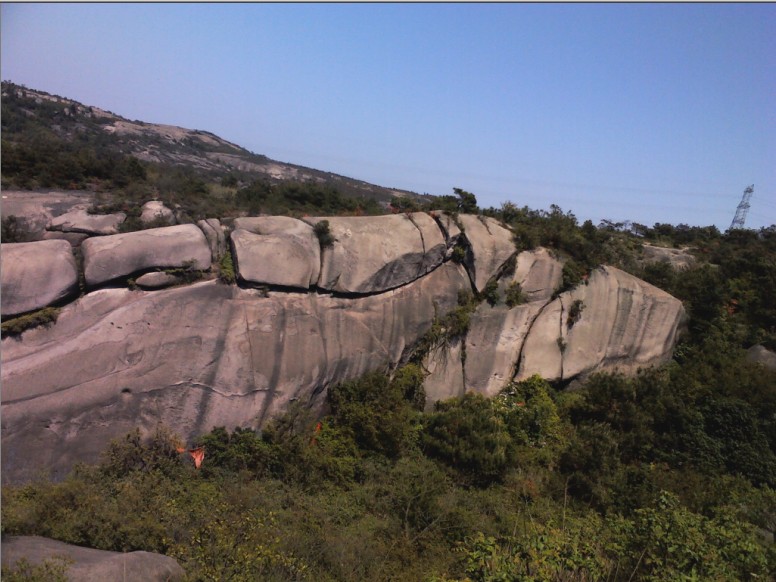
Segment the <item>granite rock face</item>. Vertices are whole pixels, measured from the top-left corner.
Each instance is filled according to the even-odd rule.
[[[33,565],[37,565],[47,560],[56,560],[60,558],[66,561],[65,577],[74,582],[92,580],[120,580],[128,582],[172,582],[184,579],[185,573],[183,569],[174,558],[155,553],[140,551],[122,553],[86,548],[39,536],[9,536],[3,539],[2,565],[12,570],[16,563],[23,558]]]
[[[526,340],[517,376],[522,379],[537,374],[550,379],[568,379],[594,371],[609,370],[632,372],[641,367],[663,363],[669,358],[686,317],[681,301],[663,291],[613,267],[602,267],[595,270],[587,283],[561,295],[544,309],[536,319]]]
[[[478,292],[482,292],[489,280],[497,275],[504,266],[516,253],[511,231],[505,228],[496,220],[490,217],[462,214],[457,217],[470,246],[465,263],[474,285]]]
[[[241,278],[251,283],[287,286],[307,289],[318,284],[321,264],[320,245],[312,226],[302,221],[288,217],[253,217],[235,219],[234,224],[235,230],[230,237],[235,254],[237,269]]]
[[[643,244],[643,262],[648,263],[666,263],[677,270],[685,270],[696,265],[696,258],[689,252],[687,248],[679,249],[653,246],[648,244]]]
[[[81,245],[84,261],[84,272],[87,285],[93,286],[151,268],[175,268],[189,265],[198,270],[210,269],[211,261],[210,248],[203,232],[193,224],[175,226],[156,228],[121,234],[87,239]]]
[[[126,220],[126,214],[122,212],[105,215],[93,215],[82,209],[77,209],[52,219],[48,227],[49,230],[70,233],[82,233],[90,235],[108,235],[117,234],[119,226]]]
[[[587,283],[551,299],[561,282],[562,264],[542,249],[519,254],[514,275],[501,280],[500,288],[504,289],[504,281],[517,282],[521,285],[525,302],[510,309],[502,303],[492,307],[484,302],[477,307],[464,340],[466,357],[465,364],[461,361],[459,348],[454,347],[431,353],[424,364],[434,373],[426,379],[427,394],[432,398],[441,399],[459,395],[463,391],[472,391],[493,397],[512,380],[521,380],[537,374],[549,380],[569,380],[596,371],[618,371],[630,374],[639,368],[664,363],[670,356],[685,319],[682,303],[663,291],[610,266],[596,269]]]
[[[93,287],[133,275],[138,286],[157,290],[100,287],[62,308],[55,325],[27,330],[19,338],[2,340],[2,480],[24,482],[44,468],[60,478],[78,461],[95,462],[108,441],[138,427],[147,435],[162,423],[187,440],[219,426],[258,428],[294,401],[322,411],[328,386],[406,361],[433,323],[458,305],[459,291],[481,290],[494,279],[502,300],[494,306],[482,302],[472,314],[467,332],[430,351],[425,360],[427,403],[472,391],[495,396],[509,381],[539,374],[550,380],[569,380],[599,370],[630,371],[668,359],[685,316],[679,300],[615,268],[599,268],[584,285],[558,295],[563,264],[543,248],[516,254],[510,231],[491,219],[460,214],[457,219],[418,213],[375,217],[343,217],[327,219],[335,242],[323,250],[313,227],[320,218],[261,217],[236,219],[230,240],[241,285],[227,285],[214,280],[162,288],[166,284],[184,282],[154,270],[187,266],[205,270],[220,251],[222,228],[218,220],[89,238],[82,243],[86,283]],[[78,271],[67,240],[2,245],[2,315],[20,313],[61,300],[77,288]],[[457,242],[465,243],[467,256],[462,265],[445,258]],[[520,286],[520,300],[510,308],[503,298],[517,298],[516,285]]]
[[[435,315],[455,307],[458,290],[469,287],[468,277],[460,266],[449,262],[420,280],[383,294],[351,299],[312,293],[270,292],[267,298],[255,290],[223,285],[213,281],[152,292],[104,289],[91,293],[63,309],[55,326],[25,331],[24,342],[3,341],[2,459],[4,480],[24,480],[44,466],[60,477],[77,460],[96,461],[106,442],[138,426],[148,433],[161,421],[187,439],[218,426],[260,426],[295,398],[319,407],[323,401],[326,387],[399,361],[407,348],[429,328]]]
[[[78,273],[70,243],[64,240],[47,240],[25,243],[2,243],[2,267],[0,271],[1,286],[0,291],[2,317],[8,317],[42,308],[78,294]]]
[[[305,222],[312,225],[327,219],[335,241],[332,246],[324,248],[318,286],[323,289],[343,293],[378,293],[404,285],[421,277],[433,270],[443,262],[446,249],[446,242],[439,227],[429,215],[424,213],[413,213],[371,217],[306,218]]]

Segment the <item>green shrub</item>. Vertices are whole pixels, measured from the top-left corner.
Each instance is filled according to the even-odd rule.
[[[569,329],[578,321],[585,306],[581,299],[574,300],[569,308],[566,325]]]
[[[507,288],[505,292],[505,304],[511,309],[526,302],[526,298],[522,291],[521,285],[517,281],[513,281]]]
[[[49,559],[44,560],[35,566],[25,558],[19,559],[12,567],[2,566],[2,579],[6,582],[66,582],[70,579],[66,573],[73,561],[66,558],[57,556]]]
[[[483,290],[482,294],[482,298],[486,300],[491,307],[497,305],[500,299],[498,288],[498,282],[494,279],[490,279]]]
[[[47,307],[40,310],[8,320],[2,322],[2,337],[19,335],[25,331],[39,326],[46,325],[56,322],[60,309],[53,307]]]
[[[231,251],[228,249],[221,258],[219,262],[219,278],[223,283],[231,285],[236,283],[236,274]]]
[[[318,239],[322,248],[331,247],[336,240],[330,231],[330,225],[328,220],[324,220],[317,222],[314,226],[314,232]]]

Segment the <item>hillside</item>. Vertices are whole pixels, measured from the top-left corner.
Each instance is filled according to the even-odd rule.
[[[316,184],[334,188],[347,197],[371,199],[385,205],[396,197],[424,198],[415,193],[383,187],[332,173],[269,159],[225,140],[209,132],[129,120],[114,113],[69,99],[6,82],[2,83],[3,188],[32,188],[102,186],[100,178],[110,177],[110,172],[99,172],[105,168],[83,168],[86,174],[79,177],[63,167],[63,172],[38,173],[33,177],[30,166],[35,162],[33,148],[48,152],[58,149],[70,150],[77,159],[92,156],[120,163],[127,155],[143,162],[169,168],[185,168],[208,180],[223,182],[228,175],[228,183],[235,181],[246,185],[256,180],[265,180],[272,184],[290,181]]]

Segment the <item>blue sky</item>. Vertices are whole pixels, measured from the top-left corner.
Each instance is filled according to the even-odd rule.
[[[758,4],[2,4],[1,78],[113,111],[128,118],[211,131],[250,150],[277,159],[421,193],[448,194],[457,186],[475,193],[481,206],[498,206],[505,201],[545,210],[554,202],[580,219],[683,223],[728,228],[746,185],[756,185],[746,226],[756,228],[776,223],[776,4]]]

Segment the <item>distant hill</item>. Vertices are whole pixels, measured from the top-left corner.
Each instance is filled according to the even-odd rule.
[[[127,119],[117,114],[67,98],[28,88],[6,81],[2,85],[3,180],[5,186],[25,187],[24,174],[21,182],[14,181],[17,162],[22,165],[31,154],[22,148],[33,143],[59,141],[72,147],[97,149],[101,155],[107,152],[114,156],[131,156],[141,161],[170,167],[185,167],[208,179],[221,179],[231,175],[244,184],[261,178],[271,183],[292,181],[319,184],[335,188],[345,196],[373,199],[386,206],[394,197],[408,197],[419,200],[431,198],[408,191],[389,188],[332,173],[274,160],[262,155],[253,153],[210,132]],[[40,177],[27,175],[29,187],[41,186]]]

